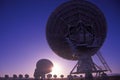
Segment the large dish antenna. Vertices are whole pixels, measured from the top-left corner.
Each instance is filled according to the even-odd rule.
[[[95,5],[85,0],[71,0],[69,1],[64,3],[59,6],[53,11],[48,20],[46,30],[46,35],[48,43],[52,50],[59,56],[65,59],[72,60],[78,60],[77,64],[75,66],[70,73],[70,75],[73,74],[77,74],[84,73],[85,75],[85,80],[93,80],[92,72],[93,73],[99,74],[102,72],[107,71],[107,69],[102,69],[94,63],[91,56],[95,55],[94,54],[98,53],[97,54],[104,66],[105,67],[106,67],[110,70],[104,59],[98,51],[103,44],[105,40],[106,36],[107,28],[106,21],[104,16],[100,9]],[[76,72],[72,72],[76,69],[74,68],[77,68]]]
[[[100,9],[93,4],[87,1],[83,0],[71,0],[65,3],[64,3],[56,8],[52,13],[49,18],[47,23],[46,34],[47,39],[48,43],[53,51],[59,56],[66,59],[71,60],[78,60],[78,55],[81,56],[85,54],[92,56],[93,55],[99,50],[103,43],[105,39],[106,35],[106,21],[103,14]],[[74,48],[72,47],[76,47],[76,51],[74,53]],[[74,55],[77,53],[77,56]]]

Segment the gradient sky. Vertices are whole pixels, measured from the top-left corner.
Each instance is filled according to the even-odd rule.
[[[61,69],[62,69],[60,74],[69,74],[70,71],[76,63],[76,61],[69,61],[62,58],[56,55],[50,48],[46,40],[45,32],[47,20],[52,11],[57,7],[57,6],[69,0],[0,0],[0,76],[5,76],[3,75],[7,74],[11,76],[14,74],[29,74],[32,78],[35,68],[36,62],[40,59],[45,58],[50,60],[55,64],[56,64],[60,65]],[[105,59],[114,73],[120,73],[120,24],[120,0],[88,0],[95,4],[101,9],[105,16],[107,21],[108,29],[106,41],[100,50]]]

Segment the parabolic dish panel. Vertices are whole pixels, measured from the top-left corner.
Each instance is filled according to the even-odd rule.
[[[53,11],[48,20],[46,27],[46,37],[49,45],[54,52],[59,56],[66,59],[71,60],[75,60],[79,59],[77,57],[73,57],[74,51],[74,47],[78,55],[80,56],[86,54],[91,56],[93,55],[99,50],[103,43],[106,37],[107,28],[106,25],[106,21],[104,16],[100,9],[95,5],[87,1],[83,0],[71,0],[69,1],[64,3],[59,6]]]

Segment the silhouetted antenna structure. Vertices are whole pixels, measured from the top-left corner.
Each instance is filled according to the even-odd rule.
[[[108,66],[103,57],[99,54],[97,54],[100,60],[106,69],[104,70],[95,64],[92,59],[92,56],[96,54],[99,50],[103,44],[105,40],[107,31],[107,27],[105,18],[103,14],[99,8],[95,5],[85,0],[71,0],[69,1],[64,3],[59,6],[53,11],[48,20],[46,30],[46,35],[48,43],[53,51],[59,56],[65,59],[71,60],[75,60],[79,61],[77,63],[70,73],[70,75],[75,74],[85,74],[85,80],[93,80],[92,72],[93,73],[100,74],[106,71],[110,70],[109,66]]]
[[[107,70],[111,72],[112,72],[112,71],[103,57],[100,51],[98,51],[97,54],[96,54],[102,63],[106,71]]]
[[[50,60],[46,59],[42,59],[38,61],[36,65],[36,68],[34,74],[35,79],[40,79],[45,80],[45,74],[50,73],[52,70],[53,64]]]

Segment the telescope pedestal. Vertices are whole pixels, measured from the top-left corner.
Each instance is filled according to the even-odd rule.
[[[95,69],[94,64],[92,60],[91,56],[87,55],[82,55],[84,56],[80,56],[78,62],[77,63],[71,72],[70,75],[73,74],[79,74],[84,73],[85,75],[85,80],[93,80],[92,72],[96,70],[96,67]],[[76,68],[76,72],[73,72],[75,68]]]
[[[79,59],[76,65],[74,67],[70,73],[71,76],[72,74],[84,74],[85,75],[85,80],[95,80],[93,79],[93,73],[95,73],[96,75],[95,77],[100,77],[101,73],[104,73],[105,71],[108,71],[108,70],[103,70],[95,64],[94,63],[91,56],[88,55],[83,55],[79,57]],[[76,71],[75,70],[76,70]],[[75,71],[75,72],[74,71]]]

